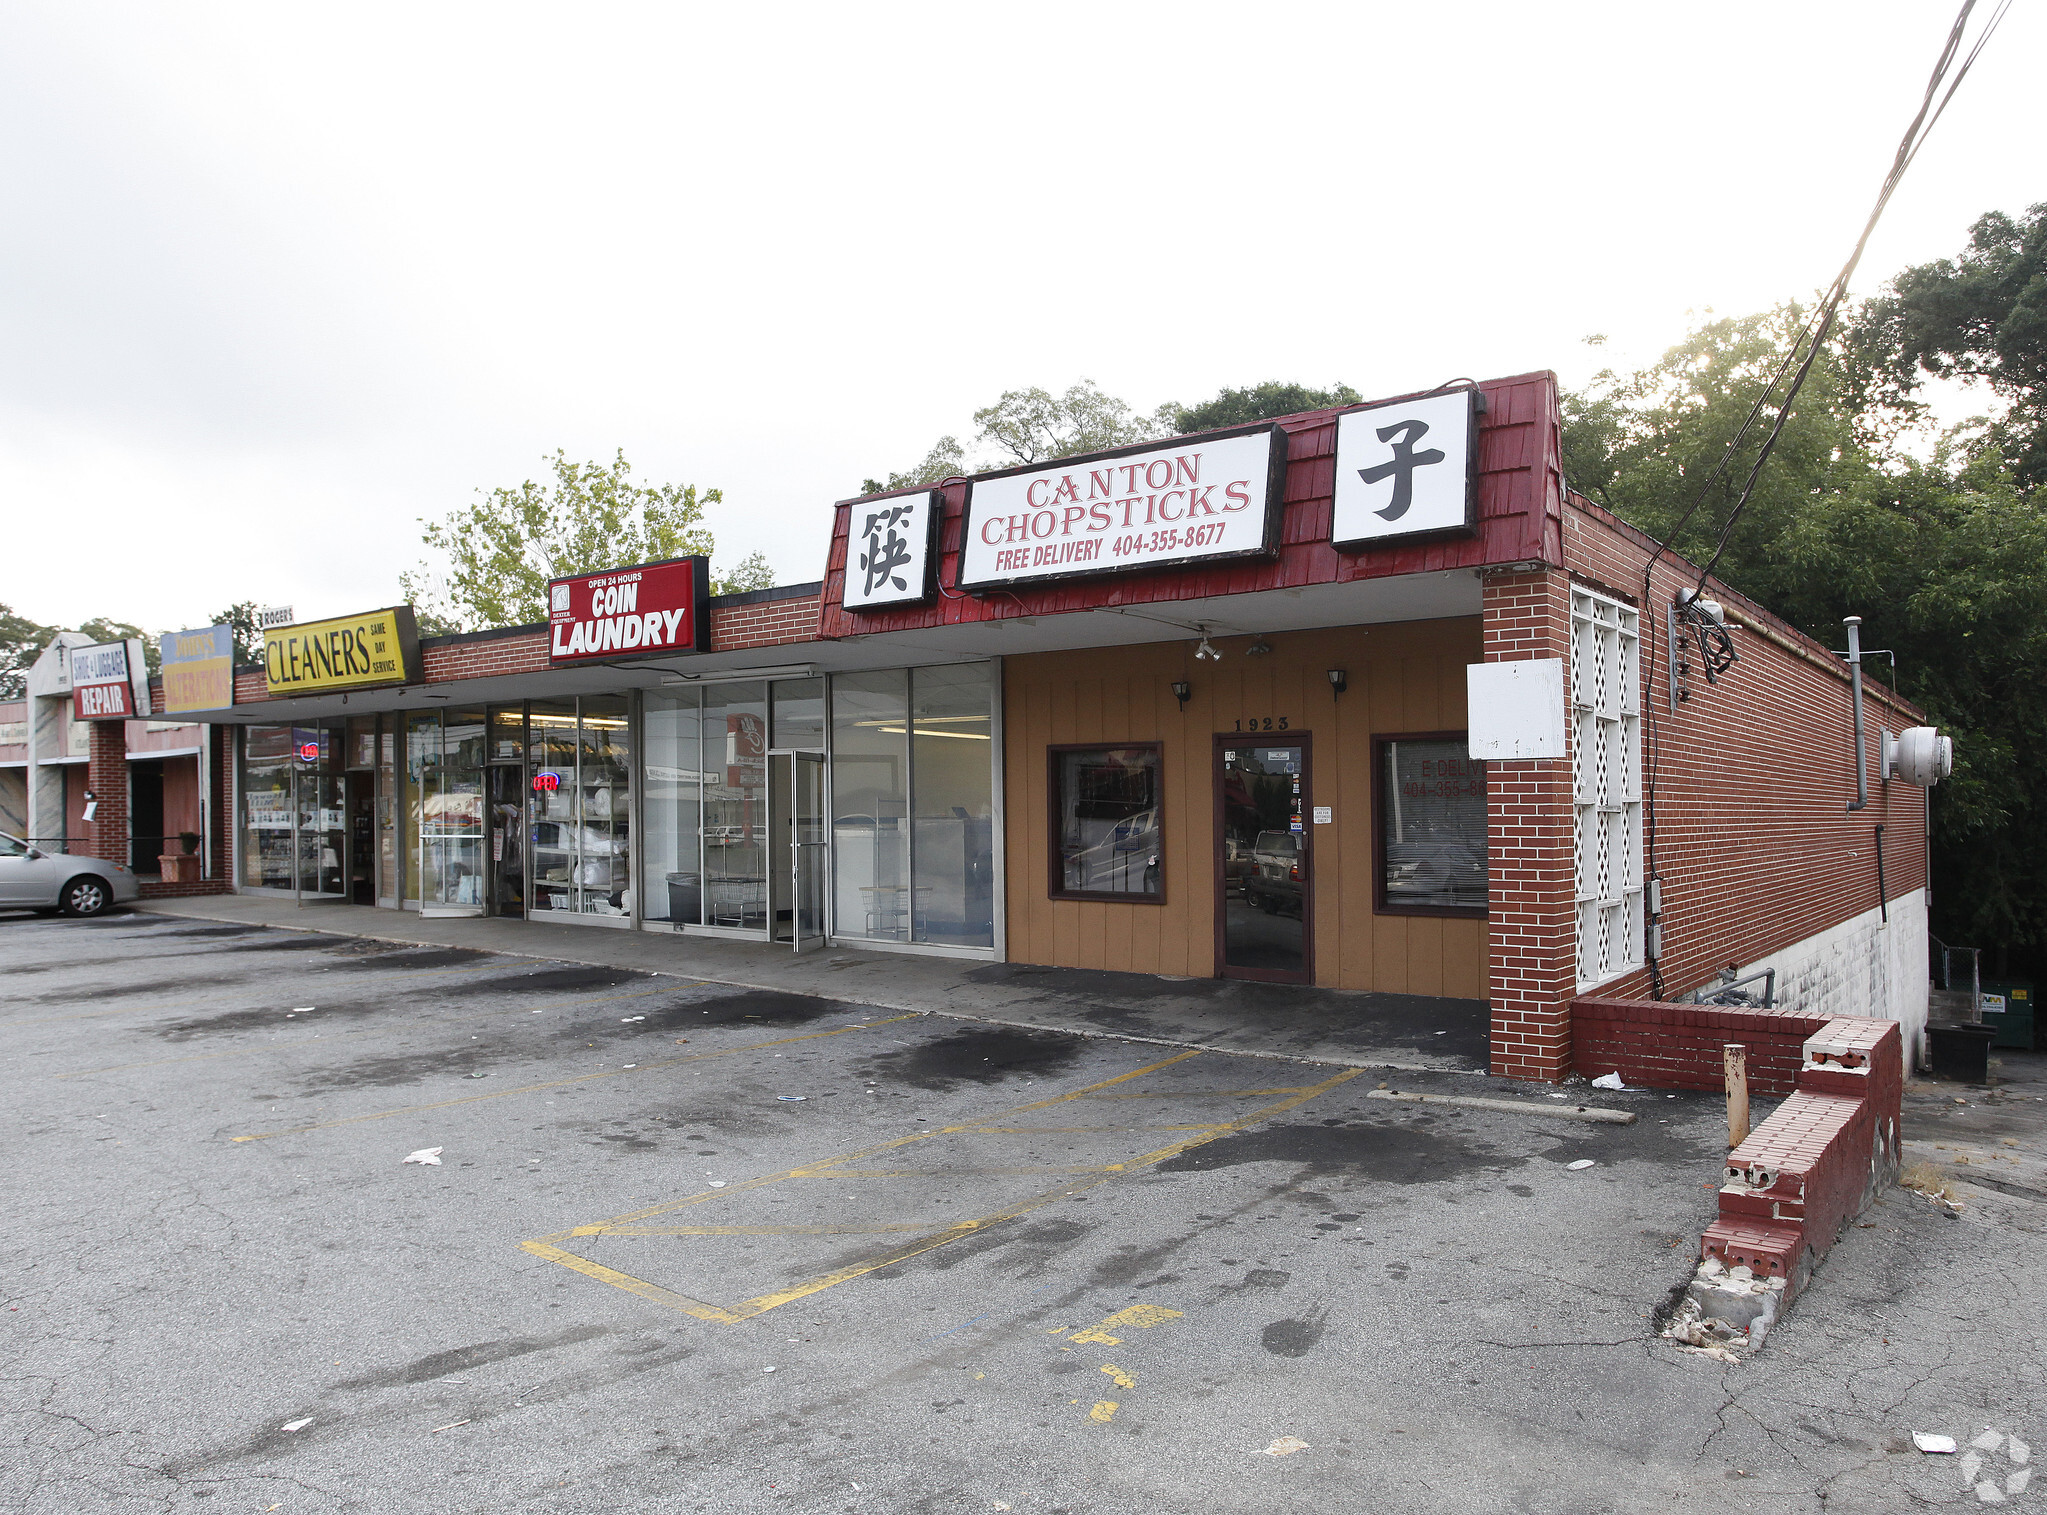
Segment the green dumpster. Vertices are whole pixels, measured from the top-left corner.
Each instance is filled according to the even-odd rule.
[[[1981,986],[1982,1024],[1995,1032],[1992,1047],[2031,1050],[2035,1047],[2034,985],[2028,981],[1986,981]]]

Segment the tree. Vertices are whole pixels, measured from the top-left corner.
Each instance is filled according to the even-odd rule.
[[[1168,405],[1162,413],[1171,412],[1173,432],[1181,434],[1243,426],[1288,415],[1360,403],[1361,396],[1341,382],[1323,390],[1291,383],[1270,381],[1246,388],[1221,390],[1214,398],[1191,407]]]
[[[438,569],[425,564],[399,578],[404,592],[420,610],[422,623],[457,630],[545,621],[548,580],[619,565],[714,553],[714,536],[700,525],[707,507],[722,503],[722,491],[681,484],[638,485],[621,449],[611,464],[573,462],[560,450],[548,462],[555,476],[552,488],[527,480],[515,488],[498,487],[439,522],[423,522],[423,543],[443,555]],[[717,594],[773,586],[773,569],[763,554],[755,553],[711,586]]]
[[[1893,421],[1915,419],[1922,407],[1913,397],[1927,376],[1982,383],[2006,403],[2005,413],[1991,424],[1988,437],[2023,489],[2047,483],[2047,202],[2016,219],[1998,211],[1984,215],[1971,228],[1968,245],[1957,259],[1936,261],[1906,269],[1858,314],[1851,340],[1869,405]]]
[[[223,610],[215,612],[209,620],[210,625],[226,624],[230,627],[233,649],[233,662],[237,665],[254,665],[263,662],[263,636],[257,619],[257,605],[254,601],[234,602]]]
[[[157,638],[146,633],[139,626],[106,618],[95,618],[81,624],[77,629],[96,643],[122,641],[137,637],[143,642],[146,670],[152,675],[158,672],[160,661],[160,645]]]
[[[1715,572],[1828,646],[1841,646],[1843,616],[1862,614],[1865,645],[1895,650],[1895,672],[1879,671],[1955,738],[1956,773],[1932,792],[1933,925],[1946,941],[2036,952],[2047,947],[2047,861],[2033,841],[2047,828],[2047,703],[2036,674],[2047,654],[2047,520],[1982,437],[1949,436],[1926,461],[1895,451],[1870,419],[1880,397],[1856,378],[1867,362],[1867,327],[1837,342],[1819,358]],[[1709,320],[1649,368],[1633,375],[1600,374],[1588,389],[1565,395],[1564,458],[1569,483],[1697,562],[1711,556],[1770,418],[1769,414],[1726,469],[1715,471],[1761,386],[1776,370],[1805,312],[1787,305],[1761,316]],[[1679,519],[1695,497],[1704,501],[1688,523]]]
[[[0,604],[0,700],[17,700],[25,697],[27,672],[61,627],[43,625],[16,614],[10,605]]]
[[[905,473],[891,473],[885,485],[872,477],[862,482],[863,494],[939,482],[946,478],[1115,448],[1172,434],[1172,427],[1165,408],[1151,416],[1140,415],[1121,399],[1105,394],[1090,380],[1081,380],[1058,397],[1040,388],[1004,392],[994,404],[973,412],[977,445],[996,449],[986,460],[971,463],[956,436],[942,436],[922,463]]]

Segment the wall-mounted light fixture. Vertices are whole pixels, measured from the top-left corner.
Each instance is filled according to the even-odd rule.
[[[1191,683],[1187,681],[1175,681],[1170,686],[1171,691],[1178,701],[1182,711],[1191,696]]]
[[[1246,650],[1247,656],[1257,656],[1271,653],[1273,649],[1271,644],[1260,634]]]
[[[1204,631],[1194,655],[1196,660],[1206,660],[1221,661],[1221,653],[1212,646]]]
[[[1340,668],[1327,669],[1327,677],[1332,689],[1332,698],[1339,696],[1347,690],[1347,670]]]

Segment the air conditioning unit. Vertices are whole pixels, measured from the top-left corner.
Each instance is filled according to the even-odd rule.
[[[1886,778],[1896,778],[1923,788],[1929,788],[1951,774],[1953,765],[1952,739],[1932,727],[1913,727],[1895,736],[1888,732],[1883,733],[1883,772]]]

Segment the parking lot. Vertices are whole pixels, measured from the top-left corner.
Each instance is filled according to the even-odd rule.
[[[1639,1114],[1626,1128],[1371,1099],[1384,1085],[1543,1101],[1548,1091],[1467,1074],[1394,1072],[1002,1026],[642,970],[131,912],[92,922],[0,918],[0,1023],[6,1026],[5,1374],[0,1390],[0,1504],[25,1511],[742,1510],[838,1511],[1883,1509],[1974,1500],[1948,1464],[1908,1451],[1911,1430],[2042,1432],[2038,1363],[2039,1205],[1994,1193],[1955,1220],[1901,1191],[1864,1217],[1757,1360],[1731,1367],[1654,1340],[1650,1315],[1687,1272],[1724,1142],[1719,1101],[1637,1092],[1601,1098]]]

